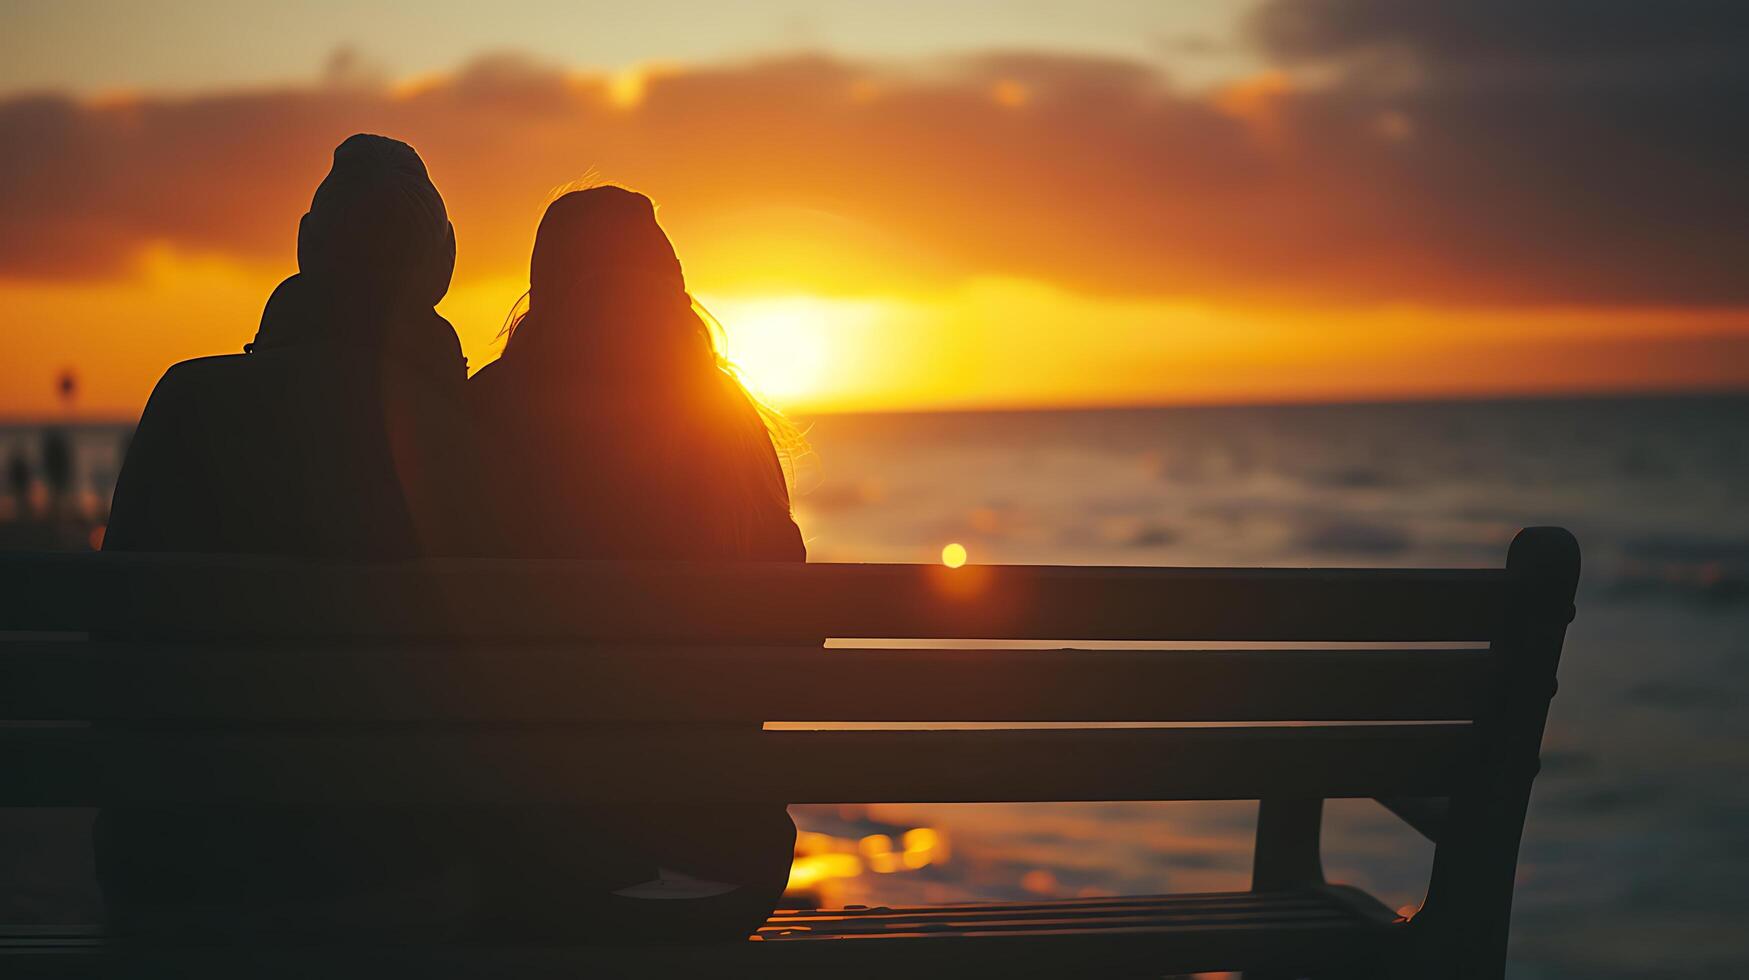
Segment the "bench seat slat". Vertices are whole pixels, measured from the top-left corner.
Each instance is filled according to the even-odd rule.
[[[1129,928],[1154,925],[1172,927],[1203,925],[1231,925],[1265,921],[1297,924],[1349,919],[1346,915],[1327,907],[1309,906],[1303,908],[1258,910],[1225,908],[1186,913],[1181,911],[1162,912],[1143,907],[1125,911],[1104,910],[1098,916],[1043,913],[1008,915],[997,912],[982,916],[929,917],[904,921],[858,920],[829,923],[834,935],[888,934],[906,932],[984,932],[1053,929],[1068,927],[1091,928]],[[791,925],[787,930],[761,930],[765,938],[788,938],[792,932],[796,937],[827,927],[823,924],[805,929]]]
[[[1027,650],[515,645],[395,647],[386,645],[98,643],[37,641],[0,643],[0,719],[335,723],[448,721],[597,722],[728,721],[1187,721],[1456,720],[1473,718],[1487,694],[1494,660],[1486,649],[1352,650]]]
[[[126,630],[230,636],[455,636],[767,642],[791,637],[1386,642],[1487,640],[1503,623],[1509,576],[1499,569],[1305,569],[1141,568],[977,565],[955,569],[926,565],[461,560],[381,565],[338,564],[243,556],[95,554],[91,555],[0,554],[0,630]]]
[[[1309,902],[1241,905],[1232,903],[1189,904],[1179,909],[1168,903],[1136,902],[1076,910],[1049,905],[1042,907],[998,905],[974,912],[955,910],[914,910],[908,913],[858,917],[853,920],[833,914],[772,920],[762,929],[769,937],[780,933],[793,934],[844,931],[866,932],[909,929],[922,925],[980,928],[1027,923],[1068,922],[1084,919],[1105,924],[1133,924],[1138,920],[1169,922],[1254,920],[1268,918],[1291,919],[1339,916],[1325,903]]]
[[[237,733],[28,728],[0,731],[0,803],[13,805],[218,804],[530,804],[646,800],[781,800],[793,803],[886,802],[990,802],[1432,796],[1447,794],[1473,757],[1472,730],[1468,724],[959,731],[541,730],[483,732],[396,730]]]
[[[1157,977],[1163,973],[1266,968],[1290,958],[1295,968],[1355,969],[1382,962],[1398,949],[1405,932],[1381,906],[1341,896],[1339,887],[1288,892],[1129,897],[1120,906],[1072,900],[983,907],[1035,910],[1040,916],[1011,928],[995,922],[961,922],[965,906],[905,909],[902,927],[874,930],[871,924],[891,917],[892,909],[777,913],[755,941],[707,947],[547,949],[442,947],[434,949],[167,949],[138,954],[129,963],[188,977],[236,976],[353,978],[416,975],[443,980],[505,975],[534,978],[604,975],[816,976],[889,977],[895,969],[920,978],[976,975]],[[31,969],[32,976],[97,977],[115,954],[91,938],[35,936],[10,942],[0,936],[0,970],[11,964]],[[815,923],[808,931],[784,927],[804,917]],[[1233,908],[1251,909],[1245,919],[1230,918]]]
[[[1042,912],[1056,913],[1068,908],[1101,909],[1127,909],[1135,907],[1168,908],[1179,904],[1201,908],[1270,906],[1275,907],[1313,906],[1328,904],[1325,896],[1307,891],[1295,890],[1276,892],[1191,892],[1136,896],[1132,895],[1043,899],[1031,901],[990,901],[901,906],[857,906],[843,909],[817,908],[782,909],[774,912],[767,925],[774,927],[791,922],[806,922],[816,918],[834,920],[849,916],[864,918],[973,915],[994,913],[1019,914]]]

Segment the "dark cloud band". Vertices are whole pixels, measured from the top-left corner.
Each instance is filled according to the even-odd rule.
[[[50,95],[0,99],[0,278],[112,276],[152,241],[270,261],[289,255],[292,229],[336,139],[359,129],[390,133],[417,145],[447,196],[469,268],[519,268],[544,190],[592,167],[702,221],[764,205],[819,209],[930,249],[908,276],[1020,275],[1094,293],[1325,302],[1742,304],[1749,301],[1749,181],[1749,41],[1734,4],[1692,2],[1689,21],[1660,4],[1466,2],[1404,5],[1384,0],[1299,0],[1265,5],[1255,31],[1284,73],[1210,94],[1177,91],[1154,69],[1118,61],[1044,55],[985,56],[903,67],[861,64],[823,56],[679,69],[626,84],[496,57],[410,89],[351,87],[82,102]]]

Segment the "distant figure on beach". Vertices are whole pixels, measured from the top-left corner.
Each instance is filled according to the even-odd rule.
[[[354,135],[341,144],[298,229],[298,271],[272,292],[254,340],[242,354],[197,359],[172,366],[151,396],[119,474],[103,550],[274,554],[342,558],[401,558],[472,550],[460,536],[469,503],[465,405],[466,364],[455,331],[432,309],[448,289],[457,246],[443,201],[413,148],[382,136]],[[197,921],[203,929],[260,933],[342,926],[333,909],[369,907],[370,897],[393,896],[433,875],[436,846],[424,834],[441,822],[410,814],[328,811],[315,802],[301,811],[106,811],[96,829],[99,872],[114,929],[155,933]],[[415,902],[384,898],[397,919]]]
[[[14,501],[12,519],[16,521],[27,521],[33,518],[30,497],[30,491],[33,480],[30,465],[23,452],[15,446],[10,452],[7,464],[7,488]]]
[[[805,561],[805,546],[791,514],[787,480],[779,454],[801,444],[793,426],[755,401],[728,370],[713,322],[687,292],[680,264],[646,196],[611,185],[562,195],[545,211],[533,249],[527,312],[508,325],[504,354],[470,380],[469,390],[490,481],[487,504],[499,536],[487,549],[506,556],[623,559]],[[504,894],[498,904],[508,927],[563,937],[599,928],[603,934],[674,940],[740,939],[761,924],[783,892],[793,852],[794,828],[781,801],[766,805],[709,807],[698,810],[549,811],[522,815],[500,866]]]
[[[49,495],[49,519],[57,521],[69,519],[72,510],[73,462],[72,448],[67,433],[58,427],[50,426],[42,430],[40,457],[43,474]]]

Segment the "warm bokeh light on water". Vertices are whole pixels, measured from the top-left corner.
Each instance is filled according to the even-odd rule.
[[[955,542],[944,546],[941,552],[941,560],[944,565],[950,568],[960,568],[968,561],[968,551],[962,544]]]
[[[898,834],[872,833],[856,839],[803,830],[798,833],[794,859],[786,893],[793,900],[837,904],[833,880],[859,877],[865,873],[886,874],[918,870],[945,861],[949,854],[946,837],[939,829],[924,826],[907,829]]]

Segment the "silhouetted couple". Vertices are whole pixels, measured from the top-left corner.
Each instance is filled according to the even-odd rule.
[[[679,262],[646,197],[611,185],[564,194],[543,215],[532,254],[528,311],[511,325],[502,357],[470,378],[454,329],[433,310],[451,281],[457,242],[442,199],[412,147],[380,136],[356,135],[343,142],[298,229],[298,272],[275,289],[247,353],[188,361],[171,367],[150,398],[119,478],[104,550],[250,553],[357,559],[468,555],[618,559],[805,560],[777,449],[788,431],[726,372],[714,325],[688,295]],[[773,907],[787,878],[795,830],[782,805],[717,806],[700,813],[634,807],[472,811],[332,809],[313,804],[304,810],[106,810],[97,827],[99,873],[114,928],[126,933],[231,932],[244,936],[408,928],[469,935],[575,941],[723,939],[748,935]]]

